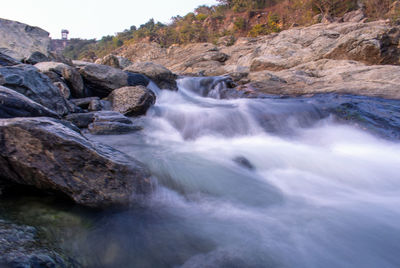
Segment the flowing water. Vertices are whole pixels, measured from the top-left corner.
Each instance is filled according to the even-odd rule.
[[[400,144],[394,141],[383,140],[354,127],[337,123],[333,118],[323,113],[310,101],[297,99],[247,99],[221,100],[208,97],[218,95],[215,84],[207,89],[201,79],[181,79],[178,92],[155,89],[158,101],[139,122],[145,130],[131,134],[112,136],[90,136],[92,138],[115,147],[147,164],[157,184],[152,195],[141,200],[138,205],[129,210],[110,213],[96,217],[86,235],[67,243],[78,255],[85,256],[85,265],[92,267],[313,267],[378,267],[400,267]]]

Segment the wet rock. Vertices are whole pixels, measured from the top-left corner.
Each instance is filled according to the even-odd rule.
[[[114,122],[126,124],[132,124],[132,121],[128,118],[120,113],[111,111],[97,111],[99,112],[78,113],[66,115],[65,119],[71,122],[80,128],[87,128],[89,124],[90,124],[96,121],[97,122]]]
[[[177,90],[177,86],[176,81],[177,76],[169,70],[162,65],[150,62],[142,62],[138,63],[133,63],[123,70],[135,73],[139,73],[144,75],[150,78],[159,88],[164,89]]]
[[[60,121],[48,118],[15,118],[13,119],[0,119],[0,126],[0,166],[2,170],[0,176],[1,180],[35,187],[42,190],[51,190],[69,197],[79,204],[95,208],[104,208],[112,206],[128,206],[135,197],[150,190],[149,172],[141,163],[126,155],[109,147],[89,141],[79,133],[66,126]]]
[[[129,71],[124,72],[128,75],[128,86],[140,86],[138,85],[144,86],[146,87],[150,82],[149,78],[142,74],[129,72]]]
[[[132,123],[128,124],[116,122],[94,122],[90,124],[89,123],[88,129],[91,134],[96,135],[107,135],[124,134],[137,131],[142,129],[142,127],[133,125]]]
[[[242,156],[238,156],[233,159],[234,162],[243,167],[250,170],[254,170],[255,169],[254,167],[248,159]]]
[[[37,68],[29,65],[15,65],[17,66],[5,67],[0,68],[0,76],[3,77],[3,86],[10,88],[22,94],[36,102],[50,109],[55,111],[61,115],[67,114],[70,110],[66,101],[57,87],[55,87],[47,76],[40,73]]]
[[[7,55],[0,52],[0,66],[12,66],[17,65],[22,63],[11,57],[10,57]]]
[[[70,88],[72,96],[75,98],[80,98],[85,97],[84,84],[81,76],[77,69],[66,64],[58,62],[40,62],[34,66],[39,69],[41,73],[48,74],[49,72],[53,72],[64,79],[66,84]]]
[[[49,249],[39,241],[36,228],[23,225],[17,225],[0,219],[0,267],[41,267],[45,268],[66,267],[79,267],[78,263],[76,266],[67,260],[67,261],[58,253]]]
[[[154,93],[150,90],[143,86],[137,86],[133,87],[123,87],[113,91],[106,99],[111,102],[112,109],[125,115],[132,116],[144,115],[150,106],[154,104],[156,97]]]
[[[41,117],[41,116],[58,118],[59,116],[58,114],[39,104],[35,102],[21,94],[13,90],[0,86],[0,118],[26,117]]]
[[[119,69],[104,65],[94,64],[88,64],[80,67],[79,71],[83,78],[85,86],[86,86],[93,96],[97,96],[102,98],[107,96],[115,89],[123,87],[128,85],[128,75],[123,71]]]

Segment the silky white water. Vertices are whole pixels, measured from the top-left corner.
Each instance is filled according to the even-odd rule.
[[[325,117],[311,102],[287,99],[251,99],[221,100],[198,96],[192,79],[179,80],[179,91],[157,90],[157,102],[139,122],[145,127],[143,131],[126,135],[91,137],[125,152],[148,165],[157,184],[152,195],[144,199],[141,206],[107,217],[89,237],[88,254],[93,256],[92,266],[118,267],[317,267],[400,267],[400,144],[394,141],[384,140],[354,127],[336,123],[332,117]]]

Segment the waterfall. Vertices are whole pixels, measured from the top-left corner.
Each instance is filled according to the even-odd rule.
[[[145,126],[142,132],[124,135],[91,137],[120,149],[147,164],[158,183],[153,195],[144,201],[140,208],[116,213],[101,220],[85,242],[87,254],[93,256],[93,266],[111,265],[104,260],[111,244],[118,249],[110,263],[123,267],[356,267],[400,267],[400,176],[398,170],[400,163],[400,143],[375,137],[359,128],[340,123],[313,102],[303,98],[273,99],[219,99],[220,93],[226,86],[224,78],[186,78],[179,81],[179,88],[177,92],[153,88],[157,95],[157,102],[140,122]]]

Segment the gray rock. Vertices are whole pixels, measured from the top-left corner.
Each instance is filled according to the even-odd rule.
[[[59,116],[58,114],[39,104],[35,102],[21,94],[13,90],[0,86],[0,118],[26,117],[39,117],[41,116],[58,118]]]
[[[23,60],[25,63],[29,64],[34,65],[41,62],[48,62],[50,60],[47,56],[40,52],[36,51],[35,51],[27,58]]]
[[[89,124],[90,124],[96,121],[97,122],[114,122],[126,124],[132,124],[132,121],[128,118],[120,113],[111,111],[97,111],[99,112],[78,113],[70,114],[65,117],[65,119],[71,122],[80,128],[87,128]]]
[[[66,64],[58,62],[40,62],[34,66],[39,69],[42,73],[48,74],[49,72],[53,72],[57,74],[64,79],[68,87],[70,88],[72,96],[75,98],[80,98],[85,97],[85,94],[83,80],[80,74],[77,69]]]
[[[28,65],[15,65],[17,66],[5,67],[0,68],[0,76],[2,76],[4,81],[2,82],[3,86],[10,88],[24,95],[38,103],[48,108],[57,112],[58,114],[63,115],[71,111],[66,101],[57,87],[55,87],[47,76],[40,73],[35,67]]]
[[[0,66],[12,66],[16,65],[21,64],[21,62],[7,55],[0,52]]]
[[[143,86],[138,86],[134,87],[124,87],[114,90],[106,99],[111,102],[113,111],[116,111],[125,115],[132,116],[136,116],[145,114],[148,108],[155,103],[156,96],[152,91]]]
[[[98,111],[102,110],[103,106],[100,100],[94,100],[90,101],[90,102],[88,106],[88,110],[91,111]]]
[[[69,197],[77,203],[86,206],[96,208],[104,208],[112,206],[127,206],[139,195],[146,193],[150,190],[149,172],[140,162],[110,147],[95,143],[88,140],[79,133],[66,126],[60,121],[48,118],[18,118],[13,119],[0,119],[0,139],[4,142],[0,143],[0,166],[2,170],[0,176],[2,180],[11,181],[18,184],[33,186],[43,190],[52,190],[63,194]]]
[[[142,62],[138,63],[134,63],[123,70],[127,71],[142,74],[150,78],[153,82],[157,84],[158,88],[165,89],[177,90],[177,86],[176,81],[177,76],[169,70],[162,65],[150,62]]]
[[[107,96],[115,89],[123,87],[128,85],[128,76],[126,73],[119,69],[104,65],[94,64],[89,64],[82,67],[81,66],[79,71],[83,78],[85,85],[92,94],[102,98]]]
[[[34,52],[39,52],[47,56],[50,42],[49,33],[37,27],[30,26],[19,22],[4,19],[0,19],[0,51],[18,60],[29,58]]]
[[[91,134],[96,135],[109,135],[124,134],[141,130],[142,128],[143,127],[133,125],[132,123],[128,124],[116,122],[94,122],[90,124],[89,123],[88,129]]]
[[[132,62],[125,58],[120,56],[112,55],[114,54],[109,54],[102,58],[95,61],[96,64],[101,64],[110,66],[116,68],[123,69],[129,66]]]
[[[59,90],[61,94],[65,99],[69,99],[71,97],[71,93],[70,90],[67,85],[63,82],[56,82],[54,83],[53,83]]]
[[[85,98],[71,99],[70,101],[74,104],[84,109],[88,109],[89,106],[92,101],[98,101],[100,100],[99,97],[87,97]]]
[[[50,268],[61,267],[66,267],[71,265],[58,253],[49,249],[39,241],[37,231],[34,227],[22,225],[17,225],[0,219],[0,267],[46,267]]]

